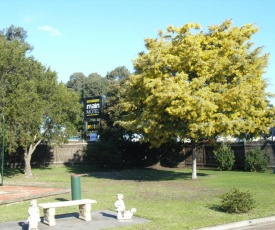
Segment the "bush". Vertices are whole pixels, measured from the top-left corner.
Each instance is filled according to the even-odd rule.
[[[249,171],[260,172],[264,172],[267,168],[267,166],[270,160],[270,157],[262,152],[259,148],[251,151],[247,151],[246,153],[245,162],[245,169]]]
[[[235,156],[233,151],[226,143],[222,143],[221,146],[219,146],[217,150],[214,151],[214,154],[217,161],[219,171],[220,170],[232,170],[232,169],[234,165],[235,160]]]
[[[233,189],[226,193],[221,196],[221,209],[226,212],[231,213],[245,213],[253,209],[256,205],[251,193],[247,192],[242,192],[235,188],[233,188]]]
[[[116,145],[108,141],[102,140],[104,141],[93,142],[95,143],[90,143],[87,145],[84,157],[84,160],[88,163],[95,165],[102,169],[105,168],[109,169],[112,168],[117,168],[121,163],[121,155],[116,146]]]

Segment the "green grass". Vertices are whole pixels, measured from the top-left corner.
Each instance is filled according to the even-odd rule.
[[[33,169],[34,178],[26,178],[19,172],[15,173],[11,171],[6,172],[9,175],[4,178],[5,185],[15,185],[20,184],[51,187],[57,187],[70,188],[71,184],[71,179],[70,175],[74,173],[87,173],[86,176],[81,177],[82,198],[88,198],[97,200],[97,204],[93,205],[93,210],[114,210],[114,203],[116,200],[116,194],[120,193],[124,194],[124,200],[127,208],[136,207],[137,211],[136,215],[145,218],[152,220],[152,222],[140,225],[136,225],[122,228],[123,229],[191,229],[232,222],[275,215],[275,203],[274,199],[275,183],[275,175],[271,171],[264,173],[259,173],[235,171],[198,170],[198,180],[195,181],[191,180],[191,169],[178,169],[156,168],[140,169],[116,171],[92,171],[91,169],[83,167],[53,167],[46,169]],[[248,213],[242,214],[230,214],[224,213],[219,210],[220,200],[220,195],[228,191],[234,187],[242,191],[249,191],[253,196],[257,204],[256,208]],[[27,210],[29,205],[29,201],[20,202],[20,203],[0,205],[0,222],[27,219]],[[71,199],[71,193],[38,199],[38,202],[54,201],[62,199]],[[57,214],[72,212],[77,212],[76,206],[64,209],[56,209]]]

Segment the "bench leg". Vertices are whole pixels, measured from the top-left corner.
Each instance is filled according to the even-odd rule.
[[[91,221],[91,204],[81,204],[83,205],[79,205],[79,218],[86,221]]]
[[[55,208],[48,208],[46,209],[45,207],[44,212],[44,223],[49,225],[50,226],[54,226],[56,225],[55,216]]]

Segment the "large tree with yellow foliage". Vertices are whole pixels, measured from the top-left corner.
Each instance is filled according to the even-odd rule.
[[[209,26],[205,33],[198,24],[190,23],[178,28],[169,25],[166,32],[160,31],[158,39],[145,39],[145,44],[148,51],[140,53],[134,62],[135,72],[129,79],[125,96],[121,103],[121,107],[127,114],[119,124],[129,130],[142,134],[143,138],[154,146],[159,146],[164,143],[174,140],[190,139],[193,146],[193,165],[192,179],[197,179],[196,168],[196,149],[203,140],[215,139],[219,135],[232,135],[238,137],[255,136],[268,131],[268,128],[274,125],[274,108],[269,105],[268,98],[269,94],[265,92],[268,83],[262,78],[268,63],[268,54],[262,54],[262,47],[254,48],[250,38],[259,30],[251,24],[247,24],[241,27],[232,27],[232,20],[227,20],[220,25]]]

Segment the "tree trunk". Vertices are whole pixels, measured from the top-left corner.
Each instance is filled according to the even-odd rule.
[[[31,165],[31,155],[27,149],[24,154],[25,167],[24,172],[24,173],[26,177],[30,177],[32,176]]]
[[[197,176],[196,163],[197,165],[196,160],[196,147],[193,147],[192,152],[192,180],[197,180]]]
[[[32,176],[31,163],[31,159],[32,155],[36,148],[38,144],[40,144],[42,140],[41,139],[39,140],[33,145],[32,144],[25,150],[24,155],[25,166],[24,173],[26,177],[30,177]]]

